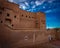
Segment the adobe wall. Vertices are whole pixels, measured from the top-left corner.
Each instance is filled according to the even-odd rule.
[[[4,5],[0,7],[0,36],[1,38],[0,43],[3,44],[1,45],[6,47],[8,44],[8,48],[10,47],[11,48],[19,47],[24,46],[26,46],[38,44],[42,43],[50,41],[49,40],[49,35],[51,35],[53,39],[54,37],[55,39],[55,30],[53,29],[47,31],[46,29],[45,20],[45,14],[41,12],[35,13],[28,12],[20,9],[19,10],[18,5],[8,2],[1,2],[1,5]]]
[[[60,28],[56,28],[58,29],[55,29],[56,33],[55,35],[57,40],[60,40]]]
[[[12,30],[7,27],[4,27],[3,25],[0,24],[1,26],[0,27],[1,27],[1,30],[0,30],[0,38],[1,38],[0,43],[2,43],[4,47],[4,45],[7,46],[9,48],[10,47],[10,48],[15,48],[16,47],[18,48],[18,47],[23,47],[23,46],[32,46],[32,45],[37,45],[37,44],[45,43],[45,42],[49,42],[49,35],[51,35],[52,36],[52,40],[54,39],[55,36],[54,36],[54,33],[55,33],[54,30],[50,30],[50,32],[45,32],[45,31],[43,32],[39,30],[18,30],[18,31],[17,30]],[[2,28],[3,27],[3,29]],[[6,32],[5,32],[6,31]],[[8,46],[7,46],[8,45]]]
[[[26,29],[30,28],[28,29],[33,28],[31,29],[35,28],[35,24],[36,26],[35,22],[35,18],[36,14],[34,13],[29,12],[25,11],[21,11],[20,9],[20,24],[21,28],[28,28]],[[23,14],[23,12],[24,12],[24,13]]]
[[[19,5],[18,5],[14,3],[3,0],[1,0],[0,3],[1,6],[0,7],[2,6],[4,8],[12,10],[16,12],[19,12]]]
[[[46,21],[45,14],[41,12],[37,12],[39,13],[35,13],[38,15],[36,17],[39,23],[38,28],[39,26],[40,30],[45,30],[46,28],[46,22],[45,24]]]

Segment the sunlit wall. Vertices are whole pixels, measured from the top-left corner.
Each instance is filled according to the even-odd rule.
[[[60,28],[60,0],[9,0],[7,1],[13,2],[17,4],[19,4],[19,8],[20,8],[27,11],[32,12],[44,12],[46,15],[46,28]]]

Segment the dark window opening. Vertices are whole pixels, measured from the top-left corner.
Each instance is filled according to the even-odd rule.
[[[45,22],[42,23],[45,24]]]
[[[0,22],[3,23],[3,21]]]
[[[31,18],[30,15],[29,18]]]
[[[23,18],[23,15],[22,16]]]
[[[9,16],[11,15],[7,13],[7,16]]]
[[[16,18],[16,16],[13,17]]]
[[[38,25],[38,22],[36,22],[36,25]]]
[[[27,16],[26,15],[26,17],[27,17]]]
[[[1,9],[3,12],[4,8],[2,7],[0,7],[0,11]]]
[[[1,15],[3,13],[1,12],[0,12]]]
[[[12,26],[14,26],[13,23]]]
[[[33,16],[32,18],[34,18]]]
[[[45,20],[40,21],[44,24],[45,24]]]
[[[7,24],[11,24],[11,19],[5,19],[5,21]]]
[[[36,20],[36,25],[38,25],[38,20]]]

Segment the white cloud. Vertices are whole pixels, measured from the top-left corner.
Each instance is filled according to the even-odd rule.
[[[48,3],[51,3],[56,0],[48,0]]]
[[[26,6],[19,6],[19,8],[21,8],[25,10],[26,8]]]
[[[50,26],[46,27],[48,29],[54,29],[56,27],[48,27]]]
[[[29,6],[28,2],[25,2],[25,5],[28,6]]]
[[[45,13],[56,12],[56,9],[53,9],[45,11]]]
[[[44,9],[47,7],[43,6]]]
[[[30,1],[32,2],[30,3],[34,5],[36,3],[34,1]]]
[[[45,12],[45,13],[49,13],[53,10],[48,10],[46,11]]]
[[[35,8],[36,6],[37,5],[33,5],[32,8]]]
[[[26,9],[27,9],[26,5],[22,3],[20,3],[19,8],[21,8],[25,10]]]
[[[20,2],[25,2],[27,0],[18,0],[19,3]],[[16,1],[17,1],[17,0],[16,0]]]
[[[36,0],[35,3],[37,6],[40,5],[41,5],[46,1],[44,0],[40,1]]]
[[[13,0],[9,0],[7,1],[14,2]]]

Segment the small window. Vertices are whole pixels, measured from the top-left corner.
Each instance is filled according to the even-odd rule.
[[[26,15],[26,17],[27,17],[27,16]]]
[[[23,18],[23,15],[22,16]]]
[[[45,24],[45,20],[42,20],[42,23]]]
[[[13,23],[12,26],[14,26]]]
[[[42,23],[45,24],[45,22]]]
[[[11,24],[11,19],[7,19],[6,17],[5,21],[7,24]]]
[[[36,20],[36,24],[38,24],[38,20]]]
[[[1,14],[2,14],[1,10],[0,13]]]
[[[38,22],[35,23],[38,24]]]
[[[34,18],[33,16],[32,18]]]
[[[29,18],[31,18],[30,15]]]
[[[0,10],[4,11],[3,10],[5,9],[1,7],[0,6]]]
[[[16,18],[16,16],[13,17]]]
[[[0,22],[3,23],[3,21]]]
[[[7,16],[9,16],[11,15],[7,13]]]

